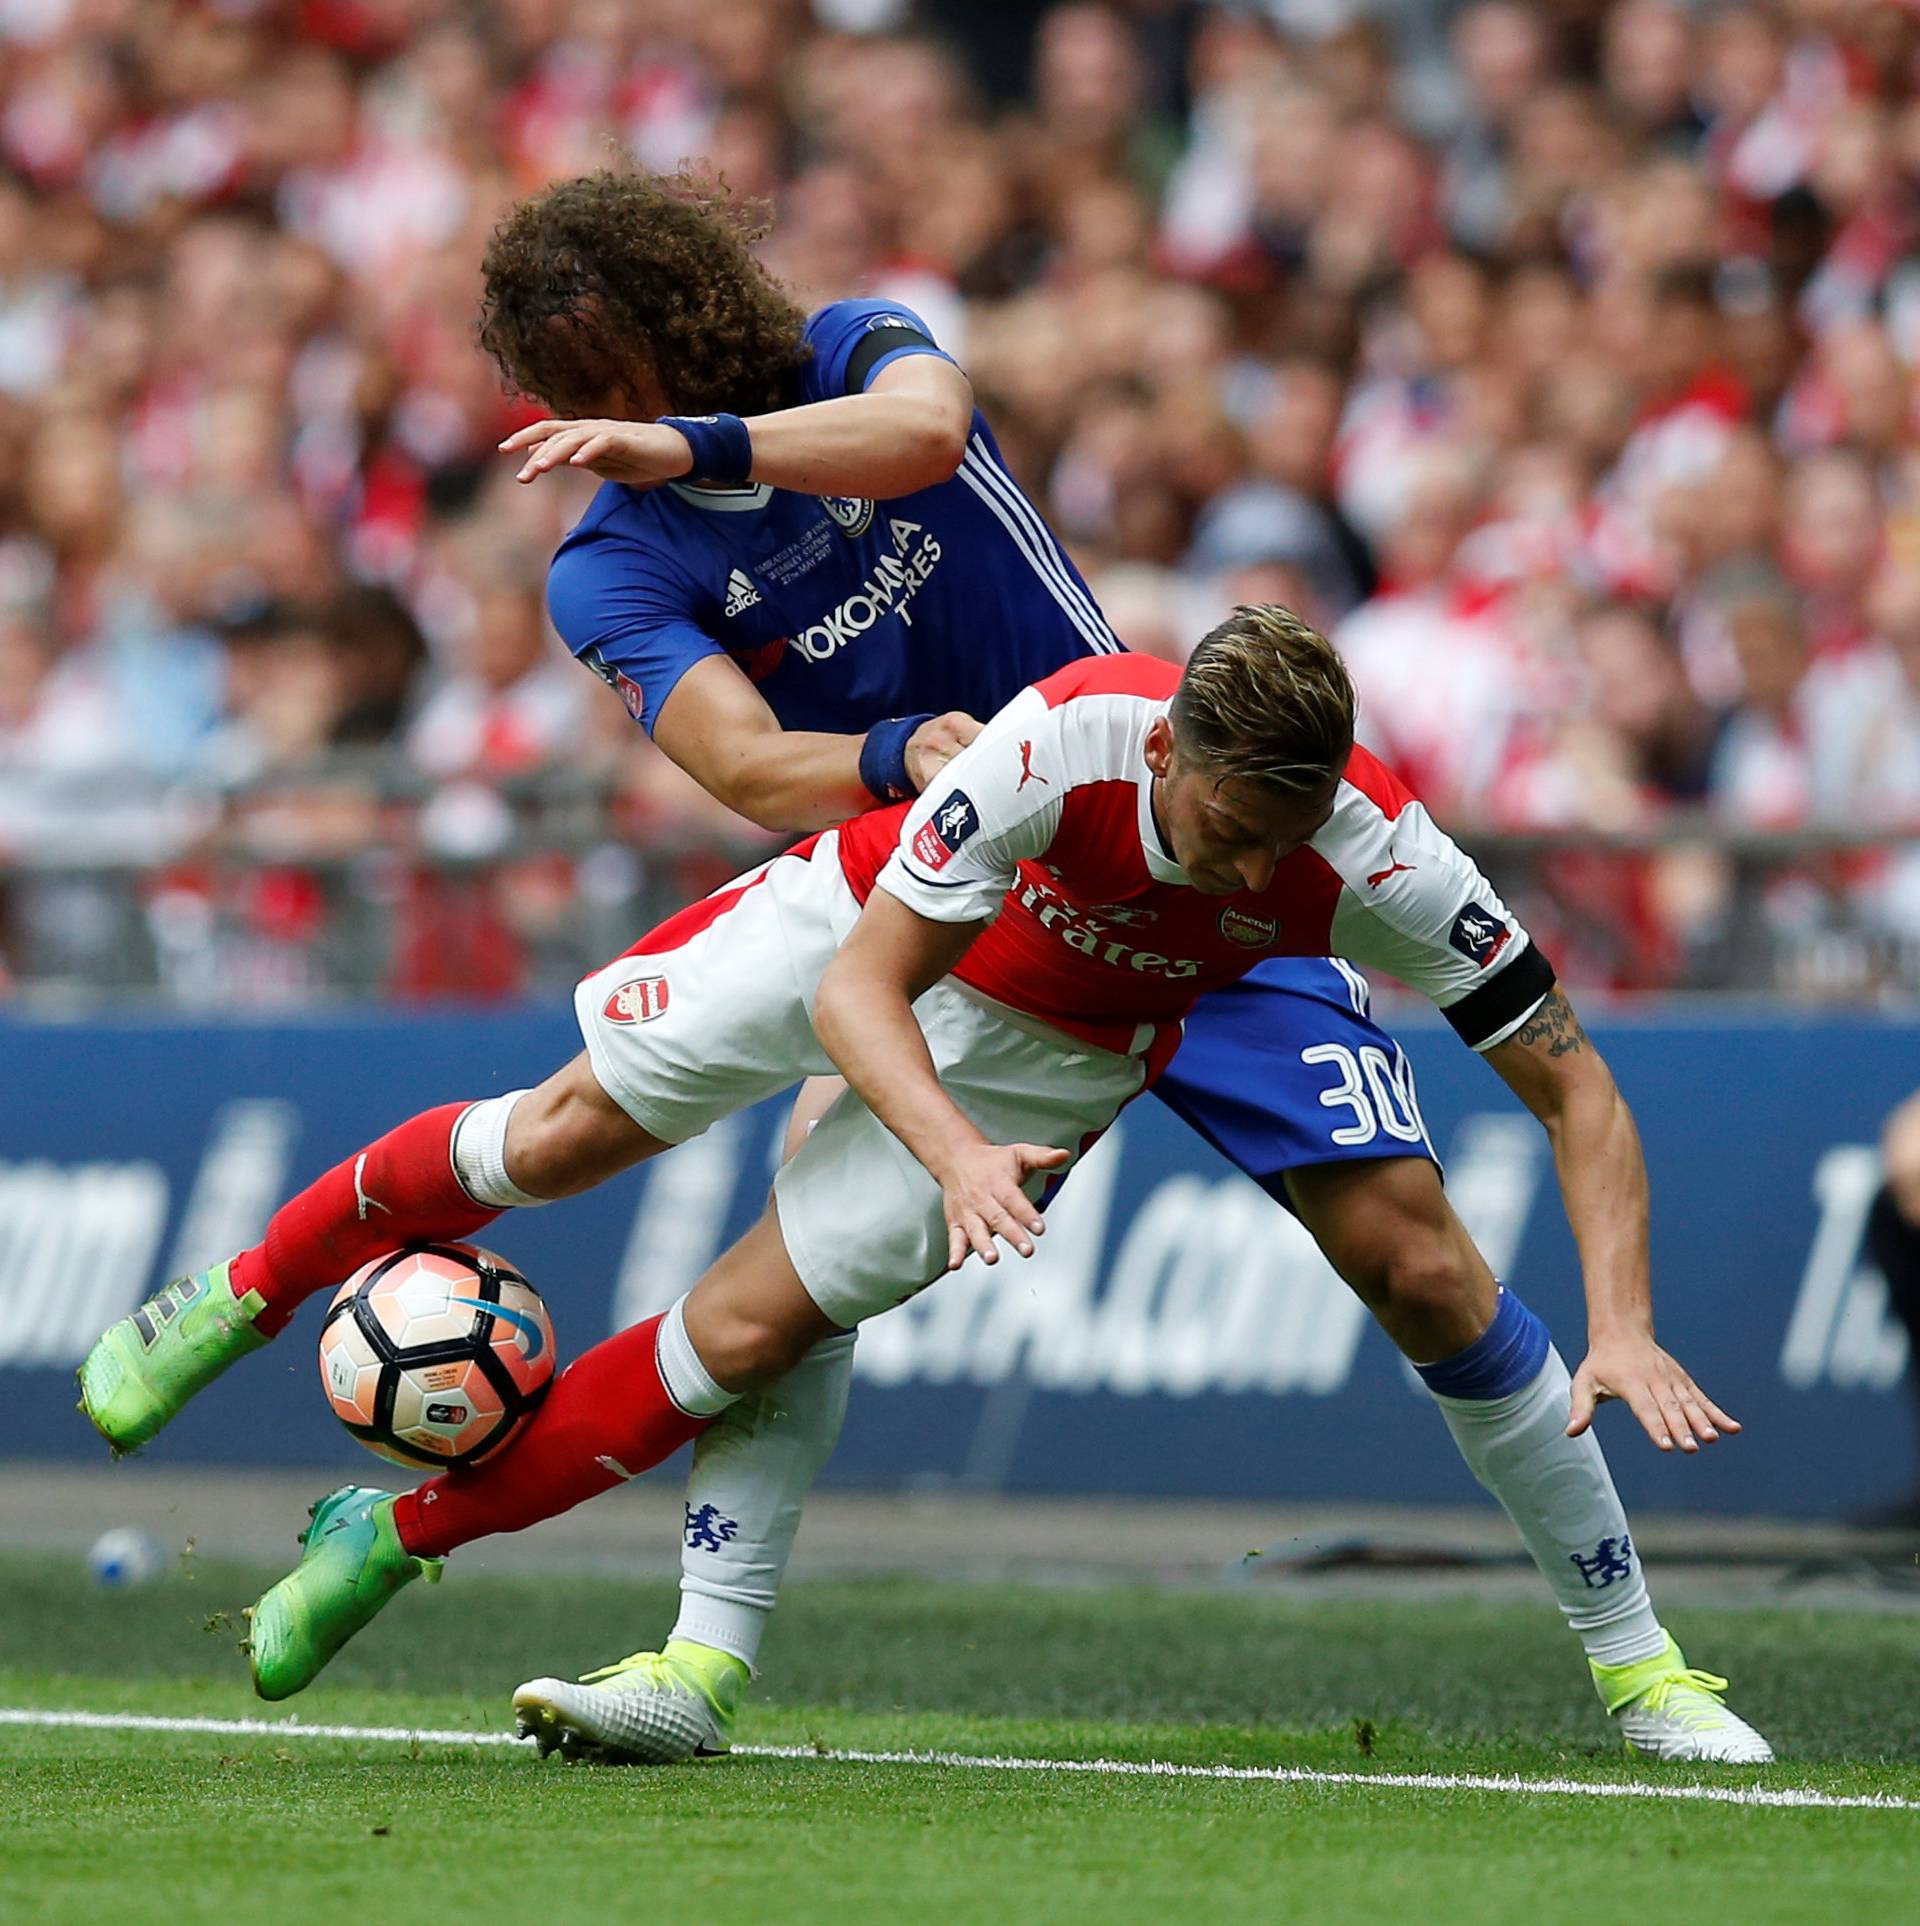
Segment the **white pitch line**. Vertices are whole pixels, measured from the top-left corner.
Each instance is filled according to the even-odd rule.
[[[1076,1773],[1106,1776],[1424,1790],[1454,1790],[1593,1798],[1627,1798],[1759,1807],[1920,1811],[1920,1801],[1882,1794],[1842,1795],[1801,1787],[1679,1785],[1477,1774],[1334,1771],[1292,1767],[1250,1767],[1101,1759],[1060,1759],[1015,1755],[978,1755],[926,1750],[889,1751],[805,1746],[746,1745],[733,1748],[735,1756],[790,1760],[954,1768],[991,1771]],[[457,1746],[512,1746],[523,1742],[502,1731],[308,1724],[298,1720],[222,1719],[0,1707],[0,1726],[129,1730]]]
[[[226,1719],[106,1713],[28,1708],[0,1708],[0,1726],[136,1730],[256,1737],[279,1737],[457,1745],[511,1745],[518,1742],[513,1735],[502,1731],[377,1727],[305,1723],[297,1719]]]

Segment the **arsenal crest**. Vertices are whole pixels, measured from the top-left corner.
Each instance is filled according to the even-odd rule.
[[[1253,915],[1230,905],[1222,910],[1219,920],[1219,929],[1229,940],[1249,948],[1267,947],[1277,940],[1280,927],[1275,919]]]
[[[621,985],[611,992],[603,1006],[603,1016],[607,1021],[623,1024],[644,1023],[662,1014],[669,1005],[669,982],[663,977],[646,977]]]

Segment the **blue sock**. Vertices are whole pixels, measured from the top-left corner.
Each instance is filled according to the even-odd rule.
[[[1594,1661],[1613,1666],[1655,1656],[1665,1649],[1665,1636],[1654,1613],[1626,1519],[1592,1430],[1573,1440],[1565,1435],[1571,1388],[1569,1375],[1543,1324],[1512,1292],[1502,1289],[1492,1324],[1476,1342],[1448,1359],[1415,1368],[1434,1397],[1471,1471],[1509,1514],[1573,1629]]]
[[[1451,1356],[1430,1364],[1414,1364],[1414,1369],[1434,1394],[1455,1399],[1490,1400],[1507,1396],[1525,1388],[1539,1376],[1551,1343],[1546,1326],[1511,1290],[1500,1287],[1494,1319],[1477,1341]]]

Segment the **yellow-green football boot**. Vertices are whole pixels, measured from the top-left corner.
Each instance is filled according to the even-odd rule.
[[[81,1409],[118,1456],[145,1446],[196,1394],[239,1359],[270,1341],[254,1325],[265,1302],[255,1290],[236,1296],[231,1283],[230,1261],[175,1279],[129,1315],[114,1323],[95,1343],[78,1371]]]
[[[255,1691],[262,1699],[281,1700],[305,1689],[337,1652],[416,1576],[437,1584],[442,1574],[443,1560],[410,1555],[401,1544],[393,1523],[394,1495],[371,1488],[343,1487],[313,1505],[300,1563],[247,1610],[249,1633],[246,1645]]]
[[[573,1682],[549,1677],[526,1682],[512,1695],[518,1736],[534,1738],[543,1757],[557,1748],[567,1761],[620,1764],[660,1764],[723,1756],[730,1751],[734,1723],[750,1672],[737,1656],[687,1640],[669,1640],[662,1652],[638,1652]]]
[[[1683,1654],[1669,1633],[1663,1653],[1651,1659],[1618,1666],[1589,1662],[1595,1685],[1608,1712],[1617,1720],[1627,1750],[1667,1761],[1708,1761],[1745,1764],[1770,1763],[1775,1755],[1765,1738],[1728,1708],[1721,1696],[1729,1686],[1725,1678],[1688,1668]]]

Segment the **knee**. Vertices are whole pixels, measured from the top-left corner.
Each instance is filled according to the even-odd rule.
[[[1471,1307],[1477,1295],[1475,1268],[1465,1261],[1465,1254],[1453,1248],[1453,1242],[1409,1229],[1383,1240],[1364,1265],[1362,1276],[1349,1280],[1372,1312],[1384,1320],[1422,1321],[1455,1318]]]
[[[1485,1267],[1449,1203],[1432,1165],[1409,1158],[1307,1174],[1294,1195],[1323,1253],[1356,1295],[1378,1316],[1446,1310],[1474,1296]]]
[[[702,1319],[697,1345],[704,1365],[716,1380],[731,1391],[770,1383],[786,1375],[809,1349],[811,1334],[796,1332],[776,1320],[745,1312],[732,1311]]]
[[[565,1097],[540,1089],[522,1098],[510,1117],[505,1149],[508,1172],[512,1181],[536,1197],[559,1199],[580,1190],[581,1134],[572,1106]]]
[[[520,1098],[509,1121],[504,1154],[510,1180],[537,1198],[557,1200],[589,1190],[645,1153],[640,1132],[601,1095],[597,1102],[572,1080],[555,1079]]]
[[[1377,1315],[1395,1309],[1409,1310],[1446,1304],[1466,1286],[1469,1246],[1436,1184],[1431,1198],[1418,1191],[1403,1196],[1379,1181],[1369,1190],[1344,1198],[1342,1210],[1315,1227],[1323,1252],[1355,1294]]]
[[[1498,1286],[1463,1231],[1453,1236],[1435,1234],[1429,1227],[1400,1223],[1370,1242],[1364,1254],[1342,1268],[1345,1278],[1398,1349],[1417,1362],[1430,1362],[1459,1353],[1477,1340],[1491,1320]]]
[[[1466,1348],[1478,1338],[1492,1317],[1498,1287],[1446,1197],[1431,1163],[1402,1157],[1369,1165],[1311,1170],[1289,1179],[1292,1195],[1329,1261],[1402,1351],[1420,1361],[1432,1361]]]

